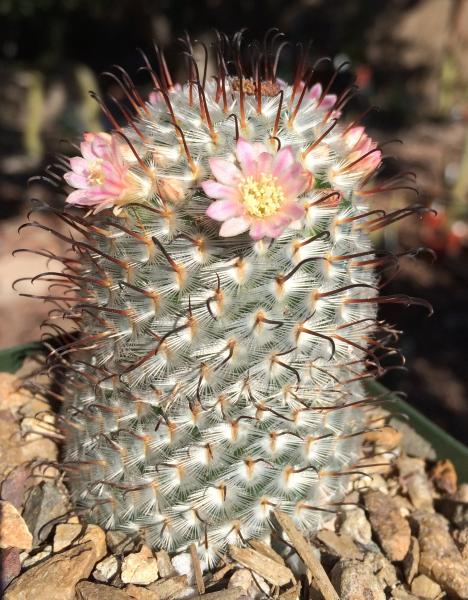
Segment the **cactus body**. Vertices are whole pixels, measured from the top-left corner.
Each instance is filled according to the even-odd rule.
[[[218,79],[175,87],[162,69],[152,101],[143,104],[131,84],[123,80],[137,112],[119,133],[88,136],[81,159],[72,159],[67,181],[76,188],[68,202],[89,205],[95,211],[87,214],[73,207],[64,213],[66,221],[85,236],[71,241],[77,260],[64,259],[64,273],[76,293],[75,304],[65,312],[79,326],[80,339],[66,343],[59,352],[66,378],[63,416],[65,463],[76,505],[101,526],[141,532],[150,545],[176,551],[195,543],[203,560],[212,563],[228,543],[240,543],[269,534],[274,508],[286,511],[304,530],[313,530],[344,496],[350,473],[362,454],[362,433],[367,426],[361,380],[366,377],[378,334],[376,319],[377,260],[367,231],[379,223],[379,214],[370,216],[364,190],[381,156],[362,128],[339,124],[341,97],[324,94],[319,86],[301,83],[303,72],[299,69],[294,86],[277,80],[273,70],[265,81],[227,72],[221,60]],[[278,187],[284,173],[239,181],[239,142],[275,157],[287,147],[290,172],[304,180],[295,200],[300,218],[270,222],[270,235],[261,235],[264,214],[273,212],[289,181]],[[226,236],[209,213],[211,183],[224,177],[220,164],[230,173],[253,228]]]

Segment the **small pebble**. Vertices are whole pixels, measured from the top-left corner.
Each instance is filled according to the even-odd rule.
[[[445,460],[441,460],[437,462],[431,471],[431,477],[437,488],[442,492],[451,495],[455,494],[457,490],[457,475],[453,463],[447,459]]]
[[[125,557],[122,564],[121,579],[123,583],[129,583],[139,585],[147,585],[155,581],[158,577],[158,570],[157,561],[148,547],[144,545],[139,552],[130,554]]]
[[[393,499],[385,495],[378,491],[372,491],[364,494],[364,499],[369,515],[371,526],[377,537],[380,545],[385,553],[391,561],[402,561],[408,551],[410,543],[411,533],[409,525],[406,519],[399,514],[398,507]]]
[[[426,576],[424,575],[418,575],[413,581],[411,585],[411,592],[416,595],[425,599],[436,600],[440,595],[442,590],[440,586],[435,582]]]
[[[425,464],[423,460],[415,458],[410,458],[406,456],[400,456],[397,461],[397,465],[400,475],[400,480],[403,486],[407,491],[413,506],[418,509],[433,510],[433,493],[425,471]]]
[[[0,596],[14,578],[18,576],[21,570],[21,563],[19,550],[16,548],[9,548],[7,549],[0,549]]]
[[[9,547],[13,547],[29,551],[32,547],[32,536],[27,525],[15,506],[9,502],[2,500],[0,502],[0,548],[5,549]]]
[[[53,552],[58,552],[72,545],[77,545],[91,539],[96,549],[98,561],[105,556],[107,552],[106,539],[105,533],[101,528],[94,524],[86,525],[71,523],[61,523],[56,526],[53,542]]]
[[[50,556],[52,552],[52,545],[47,545],[40,551],[25,557],[22,561],[22,567],[25,569],[29,568]]]
[[[95,549],[91,541],[79,546],[75,546],[48,558],[25,571],[8,586],[4,596],[4,600],[76,600],[75,587],[78,581],[88,578],[96,561]]]
[[[38,485],[30,489],[27,495],[23,512],[23,517],[33,535],[33,541],[34,545],[39,545],[39,543],[47,538],[55,524],[54,519],[64,518],[69,508],[69,503],[64,491],[56,484],[46,482],[42,482]]]
[[[94,579],[100,582],[109,582],[114,576],[117,572],[119,567],[119,563],[117,559],[114,555],[110,555],[97,563],[93,574]]]
[[[339,531],[342,534],[348,535],[356,541],[367,546],[371,541],[372,537],[371,527],[364,510],[360,508],[356,508],[348,511],[344,511]]]
[[[332,583],[339,595],[340,600],[356,600],[361,599],[386,600],[386,595],[382,585],[374,574],[370,566],[359,561],[338,561],[330,573],[330,578]]]

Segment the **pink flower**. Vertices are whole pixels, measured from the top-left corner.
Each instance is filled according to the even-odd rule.
[[[382,155],[381,151],[376,149],[376,144],[365,132],[365,128],[361,126],[355,126],[344,133],[344,142],[351,151],[347,158],[348,164],[355,163],[353,170],[358,171],[369,172],[373,170],[380,164]]]
[[[204,181],[201,185],[205,193],[216,200],[208,208],[206,214],[213,219],[223,222],[220,231],[221,237],[231,237],[250,230],[250,235],[255,241],[264,237],[277,238],[290,223],[302,217],[304,213],[304,206],[296,200],[307,188],[307,180],[303,173],[303,167],[296,159],[292,148],[288,146],[273,154],[262,144],[249,142],[239,137],[236,149],[236,154],[239,167],[229,161],[219,158],[209,158],[210,168],[217,181],[211,180]]]
[[[322,85],[319,83],[315,83],[312,87],[306,94],[305,96],[306,100],[318,102],[323,92]],[[320,104],[320,108],[326,110],[330,110],[334,105],[336,103],[337,97],[335,94],[326,94],[323,98]],[[340,112],[338,110],[334,116],[339,116]]]
[[[125,203],[126,193],[130,187],[128,167],[123,158],[121,150],[114,137],[107,133],[84,133],[84,140],[80,145],[82,156],[70,158],[71,171],[64,174],[65,181],[72,187],[78,188],[67,197],[67,202],[71,204],[96,207],[95,212],[117,205]]]

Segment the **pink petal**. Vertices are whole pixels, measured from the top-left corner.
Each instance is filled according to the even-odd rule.
[[[85,205],[91,205],[95,204],[95,200],[89,195],[88,191],[79,189],[74,191],[67,197],[66,202],[70,204]]]
[[[276,155],[274,159],[274,164],[272,174],[278,177],[287,169],[291,167],[294,163],[295,159],[294,153],[291,146],[287,146],[279,151]]]
[[[224,221],[233,217],[239,216],[242,212],[242,206],[238,202],[231,200],[218,200],[210,205],[205,213],[211,218],[218,221]]]
[[[206,195],[212,198],[219,199],[223,199],[236,200],[238,197],[238,192],[236,188],[225,185],[217,182],[213,180],[208,180],[201,183],[201,186]]]
[[[219,236],[226,237],[230,237],[235,236],[248,230],[251,223],[250,219],[243,217],[234,217],[224,222],[220,229]]]
[[[308,94],[307,97],[310,100],[318,100],[320,97],[322,93],[322,85],[319,83],[317,83],[313,85]]]
[[[336,103],[337,97],[335,94],[329,94],[324,97],[320,105],[321,109],[328,110],[333,107],[334,104]]]
[[[294,199],[303,192],[304,192],[307,186],[307,180],[303,173],[302,167],[299,164],[291,169],[287,174],[280,179],[280,183],[286,196],[290,199]]]
[[[64,178],[67,183],[71,186],[76,188],[83,189],[90,187],[87,178],[83,175],[79,175],[76,173],[71,171],[64,174]]]
[[[382,156],[380,151],[376,151],[375,153],[368,155],[368,157],[362,161],[365,165],[365,168],[371,170],[375,169],[380,163],[381,161],[381,156]]]
[[[274,238],[279,237],[289,222],[289,220],[281,220],[276,217],[276,218],[265,221],[264,226],[265,230],[265,234],[269,237]]]
[[[361,138],[364,132],[364,127],[358,126],[350,129],[345,135],[345,140],[349,147],[353,148],[357,145]]]
[[[87,161],[83,158],[78,156],[70,159],[70,164],[71,170],[78,174],[79,175],[85,175],[86,171],[87,171],[88,165]]]
[[[304,215],[304,206],[296,202],[292,202],[290,203],[284,204],[282,208],[281,207],[281,212],[286,215],[292,220],[296,220],[300,218]]]
[[[209,163],[212,173],[219,182],[227,185],[234,186],[238,184],[241,178],[241,173],[237,167],[231,162],[223,159],[217,158],[210,158]]]
[[[236,155],[245,176],[254,176],[256,173],[256,161],[258,154],[258,146],[255,145],[240,137],[237,142],[236,151]]]
[[[269,152],[263,152],[258,155],[257,161],[257,177],[263,174],[271,174],[272,171],[273,157]]]
[[[265,222],[266,221],[261,220],[257,220],[252,223],[250,228],[250,232],[249,232],[252,239],[257,240],[261,239],[267,235],[266,231]]]
[[[81,153],[85,160],[93,160],[97,157],[93,154],[91,143],[87,141],[83,141],[85,142],[81,142],[80,147]]]
[[[108,158],[110,154],[110,146],[108,141],[104,139],[100,136],[96,136],[91,145],[92,152],[95,157],[102,158]]]

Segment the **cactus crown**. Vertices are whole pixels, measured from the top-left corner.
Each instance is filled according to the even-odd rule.
[[[161,51],[157,50],[158,71],[142,56],[155,89],[145,102],[125,71],[119,70],[119,84],[133,112],[119,104],[126,126],[99,100],[114,129],[111,133],[86,134],[81,145],[82,156],[60,161],[52,175],[67,196],[68,208],[52,209],[70,228],[70,235],[56,234],[70,243],[71,254],[55,258],[64,268],[47,274],[63,292],[48,296],[60,310],[51,312],[49,324],[60,343],[49,359],[61,381],[63,407],[61,420],[65,441],[64,464],[77,507],[102,526],[140,532],[151,545],[177,551],[195,542],[202,559],[211,564],[228,544],[268,535],[275,507],[291,514],[299,527],[315,530],[324,515],[335,510],[362,455],[362,437],[369,425],[362,380],[383,372],[381,358],[391,352],[392,329],[375,319],[378,302],[416,302],[412,298],[379,296],[377,269],[394,267],[396,257],[374,251],[369,234],[415,209],[387,214],[369,205],[369,196],[398,184],[370,184],[382,153],[357,123],[341,124],[341,111],[353,92],[348,88],[337,96],[314,81],[319,63],[310,66],[306,52],[301,52],[292,84],[277,79],[276,70],[284,44],[278,35],[267,34],[264,44],[245,58],[240,34],[231,40],[219,35],[215,50],[218,69],[214,78],[207,77],[207,66],[195,63],[190,40],[184,40],[189,82],[174,86]],[[57,315],[72,322],[79,336],[58,326]]]

